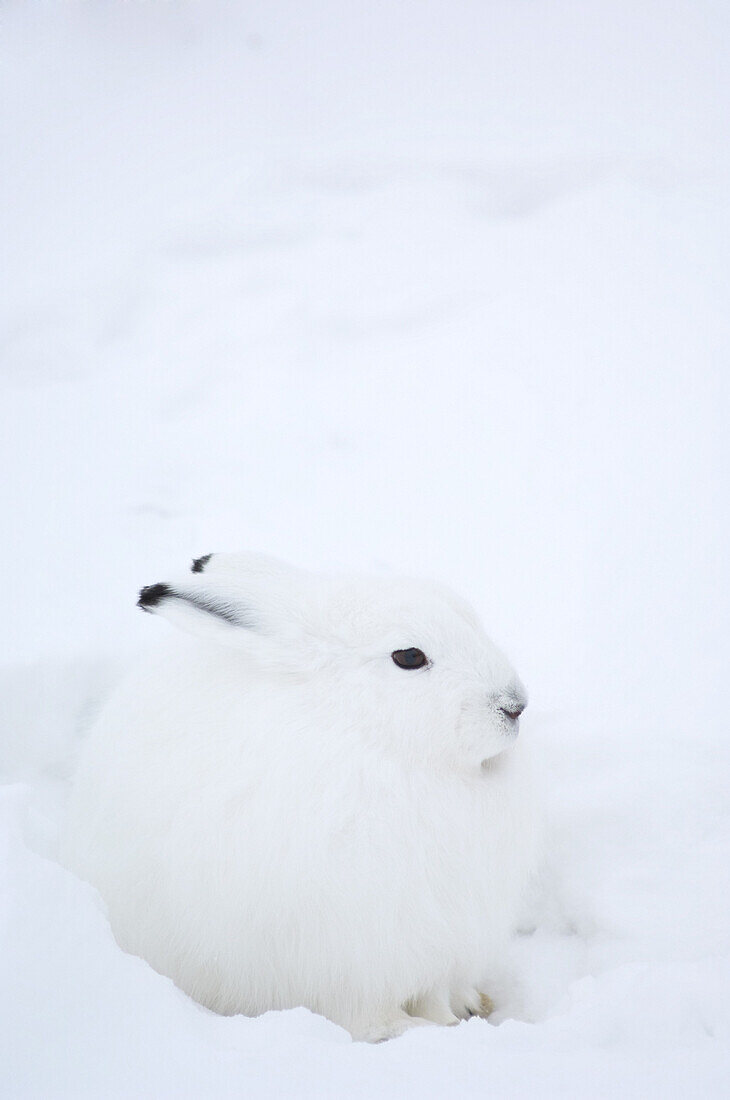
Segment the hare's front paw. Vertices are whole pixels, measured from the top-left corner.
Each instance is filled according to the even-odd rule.
[[[495,1006],[491,998],[473,986],[460,992],[452,999],[451,1003],[454,1013],[461,1019],[467,1019],[475,1015],[486,1020],[494,1012]]]
[[[377,1043],[383,1042],[401,1035],[406,1031],[415,1027],[432,1025],[433,1021],[424,1018],[412,1016],[404,1011],[399,1011],[393,1015],[360,1028],[352,1029],[352,1035],[355,1040]]]
[[[457,1025],[461,1020],[450,1008],[448,993],[435,989],[424,995],[408,1001],[405,1006],[408,1013],[414,1017],[422,1018],[430,1022],[444,1026]]]

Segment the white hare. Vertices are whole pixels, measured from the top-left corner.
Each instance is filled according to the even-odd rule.
[[[489,1009],[484,984],[501,965],[534,852],[531,801],[516,735],[526,693],[509,662],[484,634],[472,610],[445,588],[425,582],[319,577],[255,554],[214,554],[197,560],[184,580],[143,588],[138,603],[191,633],[116,690],[85,746],[72,796],[63,849],[63,861],[102,892],[117,940],[198,1000],[218,1012],[249,1014],[304,1005],[343,1026],[356,1038],[381,1040],[428,1021],[444,1025]]]

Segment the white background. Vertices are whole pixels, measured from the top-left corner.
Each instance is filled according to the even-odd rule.
[[[728,563],[728,49],[730,16],[723,2],[506,0],[369,3],[5,3],[0,10],[0,446],[3,561],[1,663],[5,941],[0,986],[0,1072],[10,1097],[721,1096],[729,1063]],[[215,1018],[114,944],[99,899],[52,861],[73,746],[120,662],[167,628],[135,610],[136,589],[179,571],[193,555],[236,548],[266,551],[316,569],[394,571],[441,578],[470,598],[531,689],[522,735],[533,740],[550,808],[549,859],[537,931],[516,944],[525,1018],[420,1031],[370,1049],[302,1010],[252,1020]]]

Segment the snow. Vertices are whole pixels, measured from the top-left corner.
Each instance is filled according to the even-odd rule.
[[[2,241],[0,495],[6,568],[0,674],[3,703],[0,1036],[0,1092],[15,1097],[724,1096],[727,1086],[730,1012],[727,508],[728,10],[712,0],[452,3],[105,3],[34,5],[5,3],[0,24],[0,237]],[[208,550],[260,549],[317,569],[399,570],[443,579],[475,602],[492,636],[509,651],[532,694],[522,733],[533,741],[548,802],[549,848],[531,930],[516,939],[514,1010],[496,1027],[478,1019],[451,1029],[424,1028],[371,1048],[302,1009],[255,1019],[214,1017],[114,943],[99,897],[54,861],[58,825],[76,749],[95,707],[128,658],[166,630],[134,609],[136,591]]]

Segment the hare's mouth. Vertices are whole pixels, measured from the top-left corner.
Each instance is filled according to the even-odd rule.
[[[505,758],[505,751],[503,750],[490,757],[481,761],[481,771],[486,773],[493,774],[504,768]],[[510,746],[506,745],[505,750]]]
[[[518,730],[504,732],[502,735],[502,743],[498,749],[490,756],[482,760],[481,765],[482,770],[487,771],[493,771],[502,766],[510,749],[513,747],[518,735]]]

